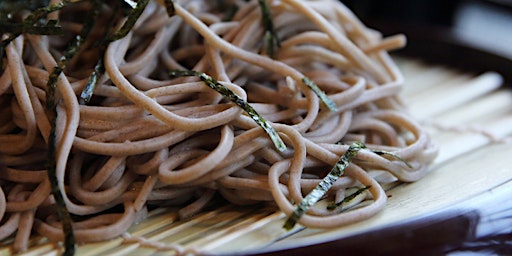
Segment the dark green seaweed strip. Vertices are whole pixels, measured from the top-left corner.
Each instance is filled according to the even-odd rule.
[[[56,126],[57,114],[56,105],[57,105],[55,97],[57,82],[62,69],[60,66],[56,66],[50,76],[48,82],[46,90],[46,108],[51,126],[50,134],[48,140],[47,165],[47,173],[51,186],[52,193],[55,199],[58,214],[62,222],[62,227],[65,237],[65,250],[63,255],[74,255],[76,248],[76,244],[73,230],[71,217],[66,207],[63,197],[62,192],[59,187],[56,172],[56,149],[57,145],[56,136]]]
[[[121,28],[112,35],[109,39],[110,42],[115,41],[124,37],[129,33],[144,10],[147,5],[149,1],[150,0],[139,0],[136,6],[130,12],[128,16],[126,21]]]
[[[3,66],[3,58],[5,47],[16,38],[23,33],[39,34],[39,35],[47,33],[51,35],[56,34],[62,34],[62,28],[58,26],[56,22],[51,21],[45,25],[39,26],[35,26],[40,20],[50,13],[61,9],[65,6],[70,3],[77,2],[77,0],[66,0],[55,4],[39,8],[33,11],[28,17],[24,19],[20,27],[17,29],[18,25],[13,25],[12,30],[7,30],[6,32],[10,33],[10,36],[0,42],[0,68],[4,67]]]
[[[80,95],[79,102],[80,104],[84,105],[88,103],[91,99],[100,77],[105,73],[105,71],[103,59],[103,55],[104,51],[103,50],[100,58],[95,66],[93,71],[89,77],[87,82],[85,86]]]
[[[87,104],[91,99],[100,77],[105,73],[104,63],[103,57],[107,47],[112,42],[120,39],[126,36],[130,31],[133,27],[143,11],[148,4],[149,0],[144,0],[136,3],[136,5],[132,5],[131,0],[130,2],[124,1],[133,7],[133,8],[129,14],[126,21],[121,28],[112,35],[105,39],[100,45],[100,58],[95,66],[93,71],[89,77],[87,82],[85,86],[80,95],[80,99],[79,100],[80,104]],[[111,25],[114,20],[112,15],[112,19],[107,23]],[[95,2],[102,2],[96,0]],[[174,8],[173,4],[171,8]]]
[[[82,91],[79,99],[79,103],[83,105],[89,103],[92,97],[100,77],[105,73],[104,62],[104,56],[106,49],[110,43],[109,38],[109,32],[113,25],[117,15],[112,15],[106,23],[104,33],[102,38],[94,45],[99,48],[99,59],[94,67],[93,71],[89,77],[87,83]],[[97,4],[97,10],[99,13],[101,5],[102,0],[94,0],[94,3]],[[113,13],[115,13],[119,10],[115,7]]]
[[[76,244],[72,224],[72,220],[64,201],[62,192],[59,187],[56,172],[56,144],[57,146],[56,136],[57,102],[55,96],[59,77],[65,68],[68,61],[74,57],[77,53],[92,29],[98,13],[93,11],[86,19],[79,35],[77,35],[73,41],[61,57],[57,65],[53,70],[49,77],[46,90],[46,110],[49,116],[51,127],[48,143],[47,164],[47,174],[51,183],[52,193],[56,202],[58,214],[62,222],[62,227],[65,237],[65,250],[63,255],[74,255],[76,248]]]
[[[45,25],[33,26],[27,26],[23,24],[15,23],[10,22],[0,21],[0,31],[10,31],[8,32],[17,36],[12,37],[14,38],[23,33],[38,35],[62,35],[63,33],[62,27],[59,26],[53,22],[49,22]],[[2,45],[7,45],[9,41],[7,39],[2,42]]]
[[[24,20],[21,26],[21,28],[16,31],[8,31],[12,35],[6,39],[2,41],[2,47],[4,47],[18,36],[27,31],[37,31],[38,27],[34,27],[34,25],[47,15],[50,13],[61,9],[70,3],[76,2],[78,1],[66,0],[68,1],[63,1],[55,4],[44,7],[39,8],[34,11],[26,18]],[[51,26],[55,27],[58,23],[50,21],[46,26],[42,26],[42,28]],[[42,32],[37,34],[43,34]]]
[[[359,151],[367,147],[361,142],[353,142],[349,147],[346,152],[342,155],[338,161],[334,166],[326,177],[304,198],[287,219],[283,226],[284,229],[288,230],[292,229],[304,213],[321,198],[325,195],[332,185],[343,175],[345,170]]]
[[[377,154],[378,155],[387,155],[395,158],[399,160],[405,164],[406,164],[406,166],[412,169],[413,167],[410,163],[398,155],[395,154],[391,152],[380,150],[371,150],[372,152]]]
[[[194,76],[198,77],[207,85],[229,99],[243,109],[269,136],[276,148],[280,151],[286,150],[286,146],[275,130],[268,121],[261,116],[250,104],[241,98],[228,88],[221,84],[213,78],[202,72],[187,70],[179,71],[171,71],[169,75],[173,77],[188,76]]]
[[[93,71],[89,77],[87,82],[85,86],[80,95],[80,99],[79,100],[80,104],[87,104],[91,99],[100,77],[104,74],[105,70],[104,66],[103,57],[107,47],[112,42],[120,39],[126,36],[130,31],[133,27],[143,11],[148,4],[149,0],[141,0],[135,5],[129,14],[126,21],[121,28],[112,35],[105,39],[100,45],[100,58],[95,66]],[[113,16],[111,21],[107,23],[111,24],[113,21]],[[129,2],[125,2],[132,6],[131,1]]]
[[[268,55],[273,57],[275,50],[275,46],[280,47],[280,41],[275,29],[272,16],[269,5],[267,0],[258,0],[259,5],[262,13],[262,21],[265,32],[264,39]]]
[[[57,180],[56,171],[56,127],[52,125],[49,138],[48,154],[47,155],[49,161],[47,161],[47,168],[48,176],[50,180],[52,193],[56,202],[57,206],[57,211],[60,218],[62,222],[62,227],[65,237],[64,236],[65,246],[65,250],[63,253],[64,256],[69,256],[74,255],[76,248],[76,244],[72,224],[72,220],[70,215],[66,208],[62,193],[59,188]],[[56,111],[55,111],[51,120],[53,124],[56,120]]]
[[[304,77],[303,79],[302,77],[302,82],[311,89],[324,104],[328,107],[330,111],[337,111],[337,107],[335,103],[316,85],[313,81],[306,77]]]
[[[93,71],[89,77],[87,82],[80,96],[79,101],[80,104],[87,104],[92,97],[95,88],[97,84],[99,79],[105,71],[103,64],[103,54],[105,47],[100,47],[100,58],[95,66]],[[99,15],[102,3],[102,0],[94,0],[92,10],[84,22],[84,26],[92,27],[95,21]]]
[[[327,206],[328,211],[329,210],[333,210],[340,206],[353,200],[359,195],[361,194],[370,188],[372,187],[370,186],[366,186],[362,188],[359,188],[357,191],[350,195],[346,197],[341,201],[340,202],[331,204]]]

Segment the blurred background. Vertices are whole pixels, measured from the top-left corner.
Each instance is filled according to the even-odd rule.
[[[408,45],[402,52],[409,55],[418,55],[429,60],[452,65],[460,65],[474,69],[493,69],[503,74],[508,81],[512,81],[512,73],[510,69],[512,57],[512,0],[419,0],[415,1],[403,0],[391,0],[387,1],[371,0],[340,0],[346,5],[369,27],[382,31],[384,35],[391,35],[404,32],[408,38]]]

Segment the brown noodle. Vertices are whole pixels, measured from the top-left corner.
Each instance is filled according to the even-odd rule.
[[[171,205],[180,207],[179,216],[184,218],[200,211],[217,193],[233,203],[242,205],[273,201],[286,215],[293,211],[293,202],[299,202],[326,174],[353,140],[363,141],[369,148],[391,151],[408,161],[414,168],[410,169],[403,162],[361,150],[354,162],[328,193],[328,200],[340,201],[352,187],[371,186],[360,205],[349,211],[330,211],[320,208],[312,208],[299,220],[302,225],[319,228],[332,228],[368,218],[381,210],[387,200],[382,186],[397,181],[415,181],[427,174],[427,166],[438,153],[425,132],[408,114],[397,96],[402,85],[402,76],[386,52],[404,45],[404,36],[384,38],[377,32],[367,28],[343,5],[334,0],[302,1],[293,0],[269,1],[281,44],[273,58],[267,57],[263,43],[264,30],[257,1],[229,1],[239,8],[231,21],[222,21],[223,15],[212,1],[175,1],[175,16],[168,17],[164,7],[151,2],[129,35],[110,44],[104,56],[106,73],[101,79],[90,105],[80,105],[78,99],[96,60],[97,51],[89,41],[76,60],[68,66],[58,81],[57,176],[68,209],[76,218],[73,225],[78,242],[101,241],[120,236],[136,221],[145,216],[148,206]],[[46,142],[50,132],[50,124],[44,110],[45,90],[48,77],[69,37],[22,35],[7,46],[4,71],[0,78],[0,239],[14,237],[14,249],[25,250],[32,230],[55,241],[64,239],[45,169]],[[169,78],[168,71],[176,69],[191,69],[207,73],[250,103],[259,113],[270,121],[288,146],[285,152],[276,151],[265,133],[239,108],[195,78]],[[313,80],[339,106],[336,112],[329,111],[302,81],[303,76]],[[63,27],[79,32],[80,24],[62,17]],[[88,6],[76,5],[53,15],[65,17],[66,12],[78,12]]]

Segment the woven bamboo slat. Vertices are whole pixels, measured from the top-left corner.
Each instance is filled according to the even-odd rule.
[[[271,207],[245,207],[223,206],[179,222],[175,213],[168,209],[158,209],[152,212],[147,220],[130,228],[126,235],[106,242],[79,245],[77,255],[174,255],[171,246],[178,246],[184,250],[221,254],[274,251],[337,240],[371,232],[412,220],[424,218],[457,207],[457,209],[471,207],[479,203],[483,205],[490,200],[498,203],[504,200],[502,195],[512,194],[512,166],[505,160],[512,156],[512,144],[509,138],[512,134],[512,89],[500,87],[503,81],[498,74],[491,72],[476,75],[457,71],[443,66],[427,64],[417,60],[396,58],[406,80],[403,97],[411,112],[425,125],[440,148],[440,154],[431,168],[431,173],[418,182],[394,186],[388,190],[389,200],[383,212],[368,220],[344,227],[330,230],[306,229],[299,227],[287,232],[281,229],[285,216]],[[31,248],[21,255],[57,255],[61,253],[58,246],[40,237],[34,237],[31,241]],[[0,248],[0,255],[10,255],[11,249],[8,244]],[[499,225],[512,226],[509,218],[501,218]],[[499,219],[490,208],[487,215]]]

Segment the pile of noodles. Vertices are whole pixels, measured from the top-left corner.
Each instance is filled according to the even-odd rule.
[[[110,44],[104,54],[105,71],[89,104],[79,104],[79,97],[101,52],[93,42],[102,35],[93,32],[77,56],[68,65],[57,84],[57,176],[68,210],[72,214],[75,235],[78,242],[101,241],[119,236],[155,206],[177,206],[181,217],[191,216],[218,195],[239,206],[273,201],[288,216],[296,205],[329,171],[353,141],[362,141],[371,149],[390,151],[407,161],[413,168],[398,159],[364,150],[359,152],[344,174],[329,191],[324,200],[337,203],[354,189],[371,186],[354,209],[327,210],[318,206],[310,210],[298,221],[301,225],[317,228],[332,228],[369,218],[384,207],[386,199],[384,188],[391,183],[416,181],[424,176],[437,151],[422,128],[408,115],[398,96],[403,78],[387,52],[404,44],[402,36],[384,38],[377,32],[366,27],[340,2],[332,0],[269,0],[279,44],[272,57],[267,54],[261,11],[256,0],[225,1],[236,13],[226,22],[227,13],[216,1],[202,0],[175,1],[175,15],[169,17],[164,7],[151,1],[129,35]],[[47,81],[65,47],[81,29],[79,13],[89,11],[89,4],[75,4],[53,14],[67,32],[64,36],[21,35],[6,47],[0,86],[0,239],[13,238],[16,251],[25,249],[31,234],[39,234],[56,241],[64,239],[46,171],[47,143],[51,125],[44,108]],[[281,152],[276,149],[266,133],[239,107],[194,77],[170,78],[170,70],[193,70],[205,72],[249,102],[257,112],[269,121],[286,144],[287,150]],[[337,111],[330,111],[302,81],[303,76],[313,81],[337,104]],[[96,26],[105,26],[109,11],[106,4]]]

